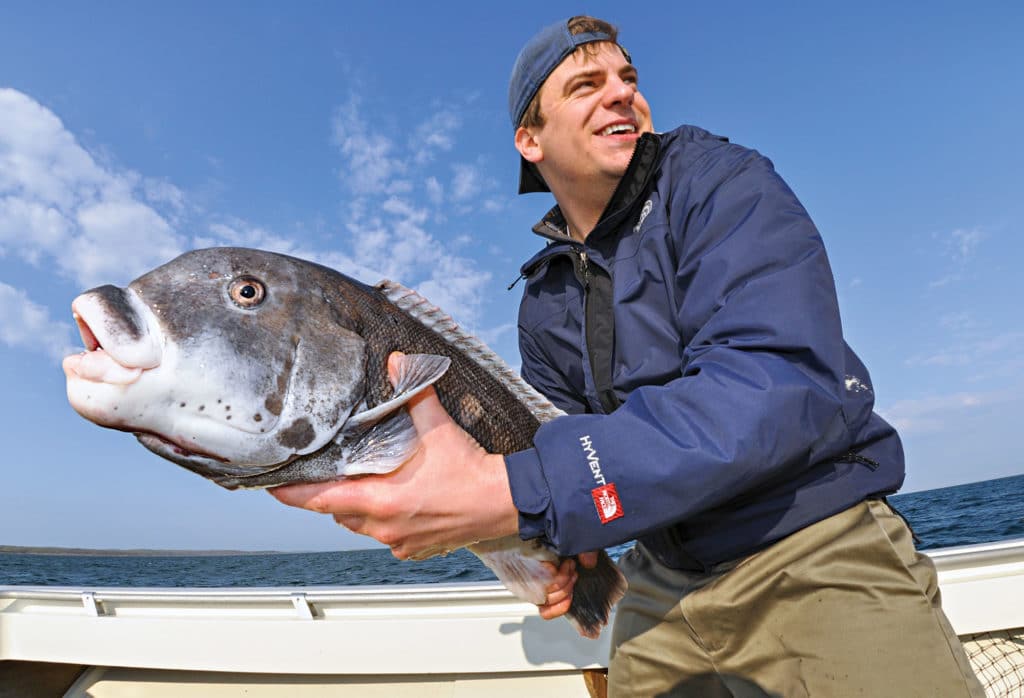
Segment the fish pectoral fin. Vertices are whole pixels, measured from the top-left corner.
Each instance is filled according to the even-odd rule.
[[[418,446],[418,435],[408,411],[402,406],[389,415],[362,431],[340,439],[340,455],[337,462],[337,474],[343,477],[372,474],[384,474],[395,470],[415,452]]]
[[[372,408],[357,413],[351,416],[345,425],[343,434],[350,434],[358,432],[404,405],[411,399],[441,378],[450,367],[451,359],[444,356],[429,354],[407,354],[400,358],[399,373],[392,398]]]
[[[399,360],[399,373],[395,388],[396,395],[406,394],[410,398],[438,380],[446,373],[451,364],[451,359],[445,356],[432,354],[404,354]]]

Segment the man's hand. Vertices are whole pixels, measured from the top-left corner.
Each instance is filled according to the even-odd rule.
[[[578,578],[578,574],[576,570],[576,560],[567,557],[556,570],[553,564],[545,563],[556,574],[552,582],[547,588],[547,596],[546,603],[539,606],[539,612],[542,618],[549,620],[563,615],[568,612],[571,605],[573,588]],[[596,566],[598,558],[597,551],[578,554],[579,563],[589,569]]]
[[[518,516],[512,500],[503,456],[488,453],[448,415],[431,387],[410,401],[408,408],[420,439],[419,447],[413,456],[392,473],[321,483],[282,486],[269,490],[282,503],[332,515],[337,522],[354,532],[367,535],[390,547],[396,558],[406,559],[427,551],[453,550],[477,541],[518,534]],[[387,365],[393,382],[397,374],[396,354],[392,354]]]

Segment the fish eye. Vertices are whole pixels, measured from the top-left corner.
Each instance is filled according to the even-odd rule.
[[[252,277],[245,276],[232,280],[228,290],[229,295],[232,301],[237,305],[243,308],[251,308],[257,306],[262,303],[266,296],[266,288],[262,282]]]

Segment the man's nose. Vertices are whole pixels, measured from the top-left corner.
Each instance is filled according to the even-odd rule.
[[[607,105],[621,104],[632,105],[636,91],[636,86],[626,81],[618,75],[612,75],[606,84],[605,97],[605,101]]]

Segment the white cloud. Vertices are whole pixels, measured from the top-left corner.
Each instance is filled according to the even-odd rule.
[[[88,287],[112,281],[127,281],[184,251],[182,243],[165,220],[150,207],[130,199],[103,200],[80,208],[77,212],[78,231],[68,242],[65,254],[59,256],[58,263],[68,276],[77,279]]]
[[[393,196],[385,200],[381,206],[380,210],[393,215],[412,224],[421,225],[426,222],[429,216],[429,210],[417,207],[407,200]]]
[[[987,237],[985,233],[977,229],[966,230],[962,229],[957,229],[952,232],[948,243],[952,249],[952,255],[955,260],[965,260],[972,256],[974,252],[981,242]]]
[[[74,224],[57,208],[38,201],[31,201],[22,197],[0,195],[0,248],[5,252],[12,251],[33,265],[39,265],[43,256],[57,254],[65,241],[70,237]]]
[[[340,269],[363,280],[388,278],[418,290],[428,299],[469,326],[478,323],[491,274],[481,270],[479,262],[459,254],[467,246],[458,238],[445,240],[431,231],[431,224],[447,221],[449,203],[459,204],[456,214],[469,214],[487,207],[476,200],[496,185],[493,180],[484,176],[480,167],[464,164],[452,165],[450,185],[445,186],[431,167],[438,154],[456,149],[456,138],[463,121],[454,109],[440,109],[411,129],[411,135],[404,140],[380,131],[383,122],[366,118],[363,99],[355,94],[335,110],[334,139],[342,159],[341,172],[345,187],[349,192],[347,231],[353,254],[341,260],[346,266]],[[418,200],[412,182],[420,183]]]
[[[969,312],[955,312],[943,314],[939,319],[939,324],[942,328],[955,333],[961,333],[974,330],[978,325]]]
[[[991,405],[1007,401],[1010,397],[1004,392],[955,392],[957,393],[935,395],[913,399],[901,400],[883,408],[878,408],[879,414],[904,434],[928,433],[942,431],[962,421],[965,415]]]
[[[167,220],[152,204],[165,205],[173,211],[184,207],[182,194],[169,183],[145,179],[130,170],[119,171],[103,166],[79,144],[56,115],[30,97],[14,89],[0,89],[0,209],[0,251],[11,252],[31,264],[42,265],[49,259],[66,276],[85,288],[105,282],[123,282],[180,252],[184,245]]]
[[[430,203],[436,206],[440,206],[444,198],[444,191],[443,187],[436,177],[431,176],[427,178],[424,186]]]
[[[964,278],[961,273],[954,273],[952,274],[948,274],[933,281],[928,284],[929,288],[941,288],[960,281]]]
[[[477,168],[471,165],[465,164],[456,164],[452,166],[454,173],[450,187],[452,194],[452,198],[456,201],[465,201],[476,196],[482,189],[481,175]]]
[[[192,248],[200,248],[222,246],[255,248],[305,258],[311,258],[315,253],[312,249],[299,245],[294,237],[283,237],[271,231],[238,218],[227,218],[221,221],[208,223],[208,235],[195,235],[192,239]]]
[[[42,352],[58,361],[77,349],[69,341],[72,331],[71,323],[54,321],[45,307],[33,302],[24,291],[0,282],[0,342],[12,347]]]
[[[175,186],[166,180],[149,178],[145,178],[142,182],[142,186],[146,199],[151,202],[157,204],[166,204],[174,211],[180,213],[186,210],[186,203],[185,194]]]
[[[965,280],[968,276],[967,271],[981,243],[988,237],[987,233],[977,228],[970,229],[956,229],[946,235],[934,235],[938,242],[939,251],[948,261],[949,268],[939,278],[929,282],[929,288],[935,289],[945,287]]]
[[[455,141],[454,136],[462,125],[462,120],[456,112],[449,110],[441,110],[430,116],[426,121],[415,128],[409,142],[413,161],[418,164],[424,164],[433,160],[439,152],[449,151],[454,147]]]
[[[517,325],[514,321],[493,327],[479,330],[477,333],[477,337],[486,344],[494,347],[503,336],[510,333],[513,334],[517,331]]]
[[[358,194],[386,193],[394,178],[408,169],[401,159],[391,156],[395,146],[392,140],[380,134],[369,132],[367,125],[368,119],[362,101],[358,96],[352,95],[347,102],[336,109],[333,121],[333,139],[345,160],[340,176],[345,187]]]
[[[1019,358],[1019,348],[1024,342],[1024,331],[1010,331],[987,336],[981,334],[981,330],[968,314],[962,313],[940,317],[940,325],[950,330],[954,343],[950,346],[928,352],[920,353],[908,358],[904,363],[910,367],[929,366],[963,366],[980,367]]]
[[[508,203],[506,199],[493,197],[484,199],[482,204],[483,210],[489,213],[497,213],[506,209]]]
[[[418,285],[418,291],[436,305],[444,309],[469,331],[477,331],[476,326],[481,320],[482,299],[486,297],[486,288],[491,279],[491,274],[482,270],[471,260],[454,256],[445,256],[438,259],[429,278]]]

